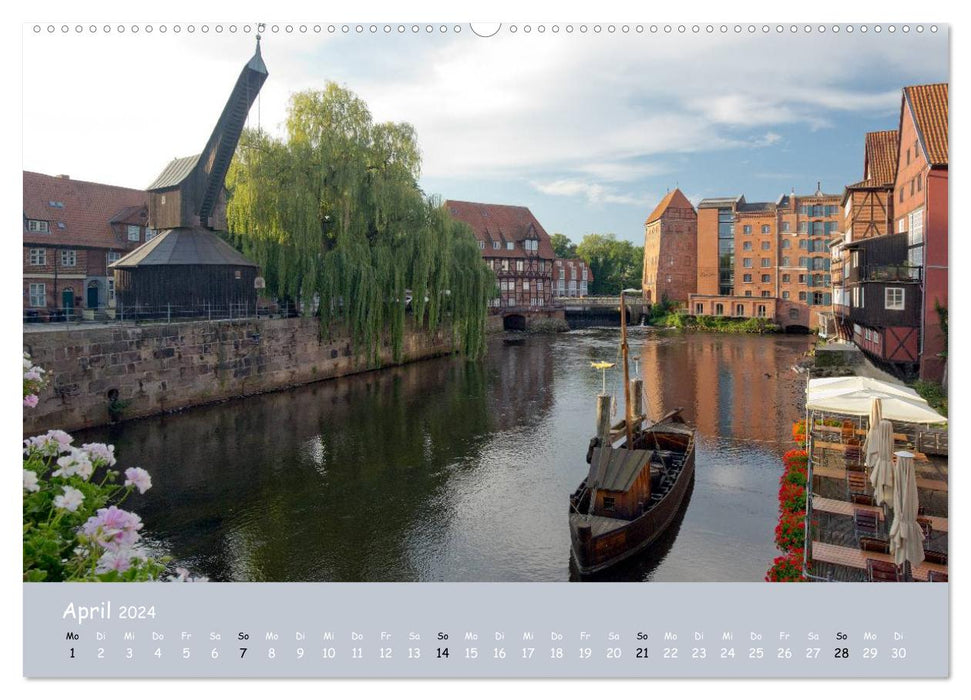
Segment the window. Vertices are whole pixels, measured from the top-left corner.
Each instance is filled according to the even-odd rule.
[[[517,260],[516,263],[516,271],[521,273],[524,269],[524,261],[522,260]]]
[[[795,308],[790,308],[788,313],[790,319],[795,320],[799,318],[800,314],[799,310]]]
[[[603,506],[605,511],[614,511],[615,507],[615,497],[604,497]]]
[[[737,306],[736,307],[735,316],[740,317],[746,316],[745,315],[744,310],[744,305],[740,303],[735,305]]]
[[[108,303],[113,304],[115,300],[115,287],[113,278],[109,277],[107,281],[107,291]]]
[[[918,174],[916,178],[917,190],[918,192],[922,191],[922,175]]]
[[[60,250],[60,264],[64,267],[72,267],[76,266],[77,260],[76,261],[77,255],[75,250]]]
[[[559,271],[559,279],[564,281],[565,277],[565,269],[561,267]]]
[[[46,306],[46,285],[43,283],[31,283],[29,286],[29,303],[31,307],[42,307]]]
[[[814,205],[812,208],[812,217],[821,217],[825,216],[825,207],[822,205]]]
[[[530,284],[528,280],[524,280],[522,283],[522,290],[525,292],[529,292],[530,288]]]
[[[750,241],[746,241],[744,242],[743,243],[743,251],[751,251],[752,249],[752,242]]]
[[[46,249],[42,248],[31,248],[29,251],[29,264],[33,266],[42,266],[46,265]]]
[[[108,265],[110,265],[120,259],[121,255],[120,252],[114,251],[109,251],[106,256],[106,261]]]
[[[478,243],[480,250],[484,249],[485,247],[485,241],[481,241],[481,239]]]
[[[140,241],[140,227],[136,225],[127,225],[127,237],[129,241]]]
[[[765,290],[764,289],[761,293],[761,297],[763,297],[767,298],[772,296],[771,291]]]
[[[508,241],[506,244],[506,249],[509,250],[514,250],[516,244],[512,241]]]
[[[696,315],[702,315],[704,311],[704,307],[702,303],[696,303],[695,307],[695,311]]]
[[[715,306],[715,314],[716,316],[720,316],[724,314],[724,308],[722,303],[716,303]]]
[[[746,290],[743,296],[750,297],[752,296],[752,291],[750,290]]]
[[[807,267],[809,258],[805,256],[801,256],[803,257],[799,257],[799,264],[798,262],[799,267]]]
[[[760,317],[765,317],[766,315],[766,305],[760,303],[757,307],[757,316]]]
[[[791,280],[791,275],[788,273],[786,273],[782,275],[782,282],[785,283],[789,283]]]
[[[801,291],[798,293],[798,297],[799,301],[805,301],[806,299],[807,294],[805,291]]]
[[[761,258],[761,267],[765,268],[771,266],[771,259],[766,257],[762,257],[764,258]]]
[[[789,249],[791,246],[791,241],[788,239],[783,239],[781,242],[781,248],[785,249]]]
[[[509,260],[504,258],[501,262],[501,267],[502,271],[507,272],[509,271]]]
[[[782,299],[786,300],[790,299],[790,292],[788,291],[783,291],[782,294]]]
[[[784,220],[781,224],[781,232],[784,233],[789,233],[790,231],[790,222]]]
[[[800,284],[804,284],[806,280],[806,276],[805,274],[802,274],[798,275],[798,283]]]
[[[798,248],[803,249],[808,249],[808,240],[806,239],[802,239],[798,241],[799,245]]]
[[[852,267],[856,268],[859,267],[859,251],[853,251],[851,256],[852,262]]]
[[[743,228],[743,233],[747,235],[752,233],[752,229],[751,225],[744,225]]]
[[[584,282],[588,280],[588,271],[586,267],[584,266],[582,270],[582,281],[585,281]]]
[[[752,266],[752,259],[750,258],[743,258],[743,267],[746,268],[751,268]]]
[[[787,256],[783,256],[781,260],[782,260],[782,263],[781,263],[783,267],[787,267],[790,266],[790,258]]]
[[[743,282],[747,283],[751,283],[752,281],[752,275],[750,274],[744,274],[743,277]]]
[[[33,220],[32,219],[27,221],[27,228],[29,232],[36,233],[49,233],[49,221]]]
[[[761,282],[764,283],[770,283],[772,277],[768,274],[764,274],[762,275],[761,276]]]
[[[770,250],[771,248],[771,242],[769,241],[763,241],[761,244],[761,249],[764,250]]]
[[[145,232],[145,241],[147,242],[155,238],[158,234],[157,230],[146,227]],[[484,242],[480,242],[480,248],[484,247]]]
[[[761,233],[764,234],[769,234],[771,230],[769,225],[762,225],[761,229]]]
[[[808,231],[808,222],[804,221],[802,221],[798,223],[798,233],[807,233]]]
[[[888,287],[885,290],[885,310],[904,310],[904,288]]]
[[[825,222],[824,227],[824,231],[827,236],[831,236],[837,232],[837,222]]]
[[[493,249],[500,249],[500,242],[498,241],[493,241]]]

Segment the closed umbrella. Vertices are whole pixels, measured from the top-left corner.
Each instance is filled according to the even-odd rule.
[[[876,428],[874,436],[870,443],[877,451],[872,459],[868,458],[867,465],[870,469],[870,481],[874,491],[874,500],[877,505],[892,504],[894,480],[893,459],[893,426],[890,420],[881,420]]]
[[[890,550],[898,567],[908,560],[913,566],[924,561],[923,534],[916,520],[918,509],[918,494],[912,453],[902,451],[895,454],[897,458],[894,478],[893,499],[894,515],[890,531]]]
[[[879,397],[872,400],[870,411],[868,429],[864,445],[864,464],[869,467],[872,467],[871,460],[877,459],[878,447],[875,443],[878,427],[882,419],[882,401]]]

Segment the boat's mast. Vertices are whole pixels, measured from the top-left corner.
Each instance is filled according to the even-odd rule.
[[[622,289],[620,296],[621,329],[622,333],[622,342],[621,347],[622,351],[624,378],[625,404],[625,415],[626,445],[628,449],[633,449],[633,439],[632,422],[631,403],[628,358],[629,352],[628,348],[627,335],[625,293]]]

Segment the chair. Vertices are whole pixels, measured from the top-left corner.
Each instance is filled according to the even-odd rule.
[[[871,551],[885,554],[889,554],[889,541],[885,539],[866,536],[861,536],[859,541],[860,549],[864,551]]]
[[[879,560],[867,559],[866,563],[867,567],[867,577],[870,582],[898,582],[903,580],[900,569],[896,564]]]
[[[842,442],[846,444],[851,440],[855,439],[855,426],[853,422],[849,420],[845,420],[842,424],[840,433]]]
[[[948,562],[948,556],[946,552],[927,549],[924,553],[926,562],[939,565],[946,566]]]
[[[857,542],[859,542],[861,537],[879,538],[880,534],[880,528],[878,514],[873,511],[854,509],[854,526]]]
[[[852,471],[848,470],[846,473],[846,479],[848,500],[855,503],[865,503],[855,497],[863,496],[870,501],[867,505],[872,505],[872,501],[867,494],[867,486],[868,482],[864,472]]]
[[[933,570],[928,573],[927,582],[948,582],[948,574],[944,572]]]
[[[844,454],[845,466],[847,470],[864,471],[862,456],[862,447],[859,439],[855,438],[845,441]]]

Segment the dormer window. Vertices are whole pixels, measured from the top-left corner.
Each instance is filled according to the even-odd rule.
[[[49,221],[28,219],[27,224],[27,228],[29,232],[36,233],[50,233]]]
[[[507,241],[506,246],[507,250],[514,250],[515,248],[515,243],[512,241]]]
[[[140,227],[136,225],[127,225],[127,237],[129,241],[140,241]]]
[[[500,249],[500,242],[498,241],[493,241],[493,249],[497,250]]]

